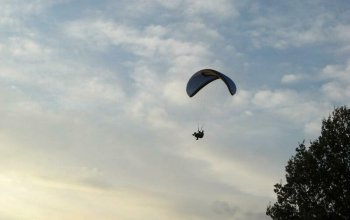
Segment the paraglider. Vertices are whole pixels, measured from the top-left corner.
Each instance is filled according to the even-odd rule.
[[[218,79],[221,79],[226,85],[230,94],[233,96],[236,92],[236,86],[235,84],[230,78],[223,74],[215,70],[211,69],[202,69],[194,74],[189,80],[187,84],[186,91],[189,97],[193,97],[194,96],[203,88],[210,83]],[[198,131],[192,134],[196,139],[197,140],[204,137],[204,131],[202,128],[201,132],[198,128]]]
[[[196,138],[197,141],[199,138],[203,138],[204,136],[204,130],[203,129],[201,130],[198,129],[198,131],[193,133],[192,135]]]

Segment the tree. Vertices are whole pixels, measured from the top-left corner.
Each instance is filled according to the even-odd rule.
[[[321,135],[307,147],[303,141],[296,149],[296,155],[291,157],[286,167],[286,184],[278,183],[274,185],[274,191],[277,195],[277,200],[274,204],[267,207],[266,214],[275,220],[324,219],[350,219],[350,110],[345,105],[334,110],[330,116],[322,121]]]

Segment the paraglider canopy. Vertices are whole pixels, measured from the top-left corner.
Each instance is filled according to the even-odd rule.
[[[234,95],[236,92],[236,86],[235,84],[230,78],[223,74],[215,70],[211,69],[204,69],[195,73],[189,80],[187,84],[186,91],[189,97],[192,97],[199,91],[208,84],[217,79],[221,79],[226,85],[231,95]]]

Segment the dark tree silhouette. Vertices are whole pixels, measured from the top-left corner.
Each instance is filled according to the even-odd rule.
[[[303,141],[296,150],[296,155],[289,160],[286,169],[286,184],[278,183],[274,185],[274,191],[277,195],[277,200],[274,204],[267,207],[266,214],[273,219],[280,220],[289,219],[287,220],[332,219],[350,219],[350,110],[345,105],[334,110],[330,116],[322,121],[321,135],[307,147]]]

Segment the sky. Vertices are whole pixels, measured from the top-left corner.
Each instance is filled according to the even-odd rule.
[[[275,200],[273,185],[284,180],[286,164],[302,141],[308,143],[320,136],[321,122],[338,106],[350,104],[350,2],[343,0],[330,1],[322,0],[304,1],[200,0],[0,0],[0,219],[13,220],[50,219],[93,220],[97,219],[144,220],[229,220],[268,219],[265,214],[267,205]],[[237,84],[237,94],[231,97],[223,81],[217,80],[208,85],[195,96],[189,99],[185,90],[188,79],[196,72],[205,68],[215,69],[230,77]],[[197,141],[191,134],[202,126],[205,132],[204,138]]]

